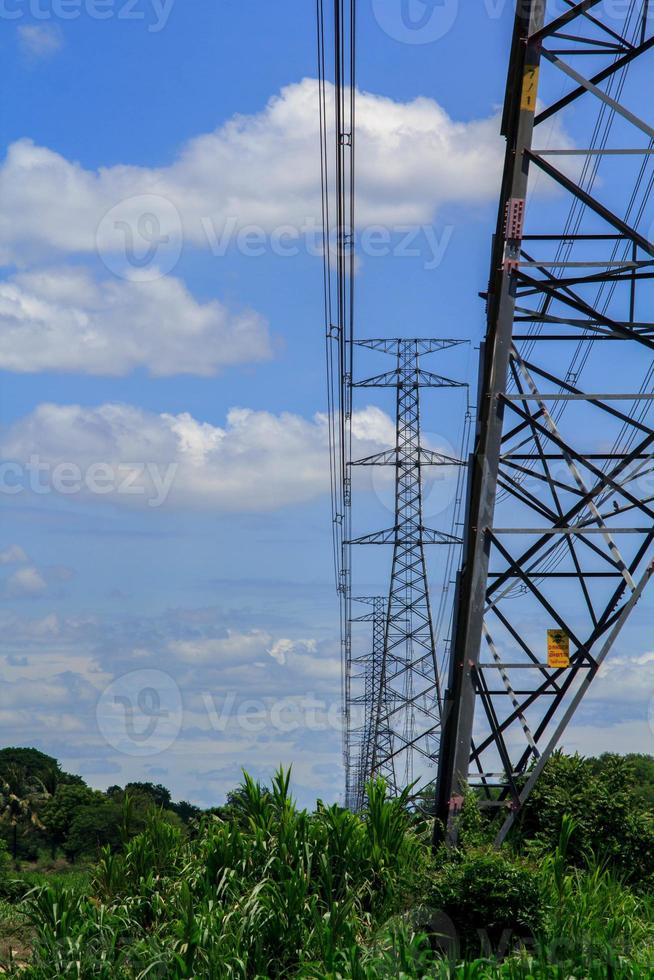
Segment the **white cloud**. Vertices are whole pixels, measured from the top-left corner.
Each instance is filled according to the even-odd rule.
[[[178,641],[169,642],[168,649],[175,659],[194,666],[213,666],[219,669],[249,665],[269,666],[272,671],[282,668],[290,669],[294,676],[307,675],[319,678],[334,676],[334,665],[340,670],[340,661],[318,655],[318,642],[314,639],[275,638],[265,630],[242,632],[229,630],[225,637]]]
[[[9,546],[0,552],[0,566],[12,564],[20,564],[28,562],[28,557],[24,550],[21,546],[15,544]]]
[[[146,778],[148,761],[131,752],[104,740],[98,719],[106,717],[107,692],[115,681],[127,674],[125,691],[134,699],[136,729],[143,728],[136,697],[144,681],[158,683],[162,698],[176,686],[183,700],[183,723],[177,739],[157,759],[175,796],[214,806],[239,781],[241,766],[267,781],[278,764],[293,765],[294,788],[309,805],[319,795],[334,799],[342,789],[341,767],[340,650],[336,641],[294,638],[271,627],[230,627],[216,610],[178,610],[159,617],[104,622],[48,616],[30,620],[0,610],[0,624],[5,642],[4,686],[0,704],[0,737],[26,744],[46,744],[50,753],[61,759],[66,770],[84,773],[96,785]],[[125,730],[125,713],[117,713],[115,734]],[[270,653],[284,650],[286,663],[281,664]],[[136,660],[133,655],[135,632],[139,635]]]
[[[316,641],[312,639],[306,639],[294,640],[286,638],[282,638],[275,641],[267,652],[275,660],[281,665],[286,665],[299,648],[307,651],[312,654],[316,652],[317,646]]]
[[[62,585],[74,578],[74,570],[62,565],[39,567],[32,562],[20,546],[14,546],[5,552],[0,553],[0,566],[16,563],[21,566],[4,579],[0,588],[0,594],[12,598],[40,598],[61,595],[60,590]],[[9,560],[2,561],[3,556],[8,556]]]
[[[95,239],[104,215],[123,201],[125,206],[113,213],[110,232],[121,219],[134,228],[141,214],[133,198],[151,194],[162,198],[159,233],[170,236],[170,248],[179,247],[178,211],[186,241],[207,248],[207,226],[220,238],[225,227],[256,225],[269,232],[285,224],[301,228],[308,220],[319,227],[318,82],[309,78],[283,88],[258,114],[235,116],[213,132],[187,141],[169,167],[151,168],[120,164],[93,171],[25,138],[12,144],[0,172],[3,211],[0,221],[0,256],[6,261],[56,253],[85,253],[117,247],[115,237]],[[421,97],[405,103],[369,93],[357,94],[358,179],[358,226],[430,222],[440,207],[449,202],[478,202],[496,199],[503,155],[498,116],[458,123],[434,100]]]
[[[32,560],[23,547],[13,543],[0,552],[0,568],[18,565],[19,567],[0,578],[0,596],[14,598],[41,598],[48,595],[57,596],[62,585],[74,578],[75,573],[72,569],[64,565],[39,566]],[[51,638],[58,630],[58,618],[54,616],[44,618],[40,625],[41,635],[45,635],[44,630]],[[11,616],[8,623],[0,618],[0,630],[4,633],[15,632],[17,621]],[[31,626],[36,626],[35,621],[31,621]]]
[[[315,639],[297,638],[276,638],[267,631],[255,629],[247,632],[228,630],[225,637],[202,637],[190,640],[171,641],[157,656],[158,663],[165,661],[170,668],[181,664],[199,673],[197,677],[204,677],[204,685],[211,690],[210,675],[201,671],[218,672],[223,682],[238,690],[240,695],[273,696],[300,696],[310,688],[326,688],[337,693],[340,676],[340,653],[337,647],[330,649],[320,646]]]
[[[601,668],[597,677],[591,686],[585,699],[587,703],[596,702],[611,703],[618,702],[624,705],[640,705],[649,703],[652,707],[652,714],[654,718],[654,653],[648,652],[636,657],[627,657],[616,654],[609,655]]]
[[[9,636],[23,648],[25,644],[30,644],[34,641],[44,641],[50,648],[53,642],[65,634],[78,631],[82,625],[73,620],[63,622],[57,614],[50,613],[38,619],[20,619],[14,614],[5,614],[0,617],[0,627],[5,635]]]
[[[3,458],[21,463],[34,474],[35,459],[39,466],[38,485],[56,487],[62,467],[73,467],[78,473],[79,488],[63,492],[95,495],[93,499],[131,506],[158,505],[165,501],[170,505],[233,512],[265,512],[290,504],[306,502],[329,490],[328,417],[318,413],[311,421],[293,413],[278,414],[241,408],[230,409],[223,427],[195,420],[190,414],[155,414],[133,406],[109,403],[95,408],[45,403],[7,429],[1,447]],[[391,419],[377,407],[367,407],[353,414],[354,454],[363,456],[392,445],[395,435]],[[109,474],[103,472],[102,489],[93,490],[89,474],[94,473],[94,487],[100,465],[109,467]]]
[[[178,278],[166,277],[147,282],[113,279],[97,282],[86,270],[66,268],[17,275],[0,285],[0,368],[18,372],[44,371],[75,371],[108,375],[123,375],[142,365],[155,377],[187,373],[212,375],[225,366],[262,360],[272,355],[266,321],[252,310],[233,314],[217,301],[198,303]]]
[[[7,580],[6,587],[8,595],[15,597],[34,597],[44,595],[48,589],[48,585],[40,571],[35,566],[29,565],[16,570]]]
[[[63,47],[63,37],[58,26],[52,23],[37,25],[20,25],[17,30],[19,42],[22,52],[30,58],[35,60],[48,58],[57,53]]]
[[[597,756],[605,752],[624,754],[636,752],[654,755],[654,733],[651,723],[641,719],[620,720],[619,715],[605,724],[596,725],[573,723],[565,733],[561,746],[565,752],[571,754],[577,752],[585,756]]]
[[[266,646],[270,641],[270,635],[263,631],[255,630],[248,633],[235,632],[230,630],[225,637],[171,642],[168,648],[175,658],[181,662],[196,666],[212,665],[219,669],[251,663],[265,656]]]

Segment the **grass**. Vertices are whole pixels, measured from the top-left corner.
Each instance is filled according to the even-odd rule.
[[[29,958],[33,937],[33,931],[30,927],[19,905],[6,899],[0,899],[0,962],[5,963],[10,962],[14,959],[24,963]]]
[[[432,855],[427,830],[414,822],[401,800],[388,800],[383,783],[371,784],[364,819],[335,807],[320,806],[314,814],[297,809],[290,797],[288,773],[279,772],[269,793],[246,777],[239,811],[234,820],[206,819],[191,838],[153,813],[145,830],[116,854],[106,850],[90,876],[83,870],[25,872],[23,884],[31,886],[17,904],[0,903],[0,933],[6,974],[36,980],[66,977],[144,980],[148,978],[242,980],[262,978],[302,978],[314,980],[429,980],[487,978],[501,980],[593,980],[606,977],[629,980],[654,976],[654,900],[646,893],[638,895],[591,856],[585,869],[570,866],[567,853],[575,826],[565,820],[556,852],[531,863],[478,845],[452,855]],[[496,955],[480,954],[489,935]]]
[[[32,862],[11,868],[2,887],[4,897],[0,897],[0,962],[6,966],[17,963],[25,965],[30,956],[37,930],[26,913],[28,895],[47,889],[63,888],[81,895],[88,893],[90,882],[90,869],[71,865],[63,861],[44,860],[40,862]]]

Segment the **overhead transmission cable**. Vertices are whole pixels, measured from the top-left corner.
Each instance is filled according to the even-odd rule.
[[[316,0],[318,51],[318,85],[321,164],[321,190],[323,233],[324,290],[329,445],[332,512],[334,573],[340,600],[343,705],[348,705],[351,662],[350,528],[351,524],[350,464],[352,443],[352,407],[351,392],[355,307],[354,280],[356,53],[356,0]],[[327,53],[331,41],[333,55],[333,78],[328,78]],[[346,740],[349,719],[346,717]]]

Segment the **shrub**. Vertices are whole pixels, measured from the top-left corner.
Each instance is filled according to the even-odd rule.
[[[438,872],[431,896],[431,905],[436,912],[434,920],[435,932],[443,931],[443,923],[451,923],[458,941],[459,953],[466,956],[493,952],[501,955],[517,945],[532,945],[535,935],[542,925],[544,911],[537,877],[529,866],[505,854],[489,850],[480,850],[465,854],[459,853],[444,861]]]
[[[654,817],[648,804],[643,799],[633,759],[608,754],[598,759],[586,759],[578,755],[566,756],[559,752],[549,761],[522,812],[517,840],[532,847],[537,853],[548,854],[556,850],[565,817],[571,817],[576,827],[567,851],[567,860],[578,867],[584,868],[591,854],[603,861],[634,884],[646,881],[654,872]]]
[[[12,876],[12,862],[8,850],[6,842],[0,839],[0,892],[6,887]]]

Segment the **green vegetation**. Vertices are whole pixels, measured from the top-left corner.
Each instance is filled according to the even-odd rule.
[[[383,781],[369,785],[367,809],[360,815],[320,803],[313,814],[297,808],[289,794],[289,773],[278,772],[269,789],[246,777],[224,807],[205,813],[173,804],[166,788],[143,783],[98,794],[73,777],[46,782],[42,755],[24,759],[23,792],[35,792],[23,820],[5,827],[9,846],[0,849],[0,946],[5,974],[36,980],[55,978],[311,978],[315,980],[374,980],[388,978],[636,978],[654,977],[654,851],[651,846],[654,759],[607,756],[592,761],[558,755],[551,762],[510,843],[498,853],[491,847],[492,829],[469,796],[459,847],[455,852],[432,852],[429,824],[408,810],[405,799],[388,799]],[[41,848],[39,868],[14,863],[9,852],[15,838],[24,849]],[[41,766],[38,781],[28,762]]]
[[[59,854],[72,862],[97,857],[103,846],[118,847],[124,839],[138,833],[145,827],[148,813],[154,808],[162,811],[170,822],[182,825],[199,816],[200,810],[188,803],[174,804],[166,787],[150,783],[131,783],[124,787],[112,786],[104,793],[89,788],[80,777],[63,771],[56,759],[30,748],[7,748],[0,751],[0,840],[6,843],[14,861],[37,861],[46,850],[53,862]]]

